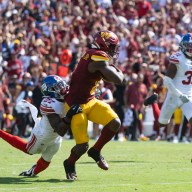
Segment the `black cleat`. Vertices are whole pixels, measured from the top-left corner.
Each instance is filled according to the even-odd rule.
[[[36,166],[37,165],[33,165],[32,168],[19,174],[19,176],[33,177],[37,176],[34,174],[34,170]]]
[[[66,175],[66,178],[71,181],[73,181],[77,180],[76,170],[75,169],[75,165],[69,165],[67,161],[67,158],[63,163]]]
[[[93,158],[99,167],[104,170],[108,170],[109,168],[108,164],[105,160],[104,157],[99,153],[101,152],[96,151],[93,147],[89,149],[88,152],[87,151],[89,157]]]
[[[156,94],[155,92],[154,94],[150,96],[144,100],[144,105],[146,106],[151,105],[156,102],[157,102],[158,96],[157,92]]]

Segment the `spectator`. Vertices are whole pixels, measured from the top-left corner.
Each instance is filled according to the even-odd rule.
[[[13,76],[16,76],[17,80],[21,80],[22,75],[23,71],[23,68],[22,63],[18,58],[17,60],[17,56],[15,52],[13,52],[11,53],[11,57],[8,61],[8,65],[7,63],[6,71],[9,79],[10,78]]]
[[[74,70],[81,55],[90,46],[93,34],[100,30],[107,29],[116,33],[121,40],[120,45],[120,52],[117,65],[129,76],[137,71],[145,76],[144,82],[147,86],[149,91],[152,84],[157,84],[157,72],[162,73],[166,71],[168,63],[167,59],[170,55],[178,50],[178,43],[183,35],[192,30],[192,21],[191,4],[189,0],[181,1],[176,0],[172,1],[160,0],[156,1],[148,0],[128,0],[130,1],[116,0],[66,1],[41,1],[31,0],[29,1],[1,1],[0,4],[0,45],[0,59],[0,71],[7,73],[8,77],[6,83],[12,93],[14,92],[13,88],[14,86],[20,90],[19,85],[23,80],[23,72],[30,72],[32,80],[37,86],[40,74],[44,72],[48,74],[58,74],[60,63],[60,56],[63,50],[67,49],[72,52],[72,58],[69,65],[65,65],[66,71],[64,79],[70,81],[71,72]],[[115,95],[124,95],[124,89],[118,87],[115,91]],[[144,71],[143,63],[146,63],[148,72]],[[124,115],[122,111],[119,114],[123,120]],[[157,67],[158,65],[158,70],[150,70]],[[13,101],[15,97],[13,93]]]
[[[32,104],[37,108],[38,112],[38,116],[41,116],[40,109],[40,105],[43,98],[43,93],[41,91],[41,85],[42,81],[47,75],[45,73],[41,73],[40,77],[39,78],[38,83],[34,88],[32,92],[33,92],[32,95],[32,99],[31,97],[32,101]]]
[[[135,119],[134,120],[136,126],[132,128],[135,129],[131,132],[133,132],[132,139],[136,140],[137,136],[136,134],[137,130],[137,126],[138,126],[140,135],[139,138],[142,140],[148,140],[148,138],[144,136],[143,121],[144,110],[143,105],[144,100],[147,94],[147,88],[145,84],[143,82],[143,74],[134,74],[134,82],[131,84],[127,86],[126,91],[124,96],[125,108],[125,109],[130,110],[128,109],[133,109],[136,114],[137,114]]]
[[[19,131],[18,135],[22,137],[26,137],[26,130],[28,124],[31,128],[33,124],[31,116],[31,114],[28,108],[24,106],[18,105],[16,105],[15,112],[15,116],[17,120],[17,124]],[[31,103],[34,86],[34,83],[31,81],[30,81],[26,83],[26,89],[22,91],[18,97],[17,96],[16,103],[18,103],[23,99]]]

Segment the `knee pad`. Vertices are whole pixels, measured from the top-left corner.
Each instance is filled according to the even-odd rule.
[[[85,151],[87,151],[89,146],[88,143],[84,143],[82,144],[78,144],[73,147],[71,151],[71,152],[76,154],[76,155],[80,157],[81,156],[87,152]]]

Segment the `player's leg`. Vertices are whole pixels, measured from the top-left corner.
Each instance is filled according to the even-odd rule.
[[[191,128],[192,126],[192,112],[191,107],[192,109],[192,103],[190,102],[188,102],[184,104],[181,106],[182,111],[184,115],[187,119],[190,124]],[[184,140],[185,137],[182,139],[182,141],[187,142],[186,139]],[[185,134],[183,135],[185,136]]]
[[[158,120],[159,122],[159,127],[161,128],[165,128],[169,123],[171,119],[173,114],[177,108],[181,105],[181,100],[179,98],[172,94],[168,93],[165,99],[161,109],[160,115]]]
[[[58,151],[61,145],[62,140],[61,137],[58,137],[57,140],[49,144],[43,152],[41,157],[40,157],[35,165],[33,165],[31,169],[24,171],[22,173],[21,172],[19,176],[26,176],[31,177],[35,176],[46,169],[47,169],[51,161],[51,160],[53,157]],[[36,148],[35,146],[34,148]]]
[[[182,121],[182,112],[180,108],[177,108],[174,113],[173,122],[174,120],[174,129],[173,127],[174,134],[173,143],[178,143],[179,141],[179,134],[178,136],[179,132],[179,128]]]
[[[24,152],[24,153],[28,153],[26,148],[27,144],[27,141],[24,140],[17,136],[12,135],[2,130],[0,130],[0,138],[1,138],[7,142],[14,147]]]
[[[88,149],[88,141],[87,143],[77,144],[71,149],[71,151],[70,155],[63,163],[66,175],[66,177],[67,179],[72,181],[77,180],[77,177],[75,165],[76,161],[84,154],[85,154]]]
[[[158,120],[160,114],[160,110],[157,102],[158,98],[158,94],[156,93],[154,93],[154,94],[145,99],[144,104],[146,106],[151,105],[152,107],[154,117],[155,121],[159,121]]]
[[[86,114],[84,112],[85,111],[89,108],[89,105],[85,104],[86,105],[81,105],[83,111],[82,113],[73,116],[73,117],[71,121],[71,128],[73,135],[74,138],[76,142],[76,144],[71,150],[71,152],[69,156],[63,163],[67,179],[73,181],[77,179],[77,176],[75,166],[76,161],[84,154],[85,154],[88,148],[88,144],[89,138],[87,131],[88,121]],[[66,111],[70,108],[69,107],[66,103],[65,105]]]
[[[107,163],[104,159],[101,153],[102,148],[113,138],[119,129],[121,124],[120,120],[118,117],[118,116],[112,109],[109,105],[101,101],[97,100],[96,101],[93,107],[94,109],[93,111],[92,109],[88,115],[88,118],[89,120],[94,122],[95,123],[101,124],[104,126],[99,137],[94,146],[89,149],[88,151],[88,155],[93,158],[101,169],[108,170],[109,167]]]
[[[60,138],[59,136],[55,142],[50,144],[42,154],[42,155],[38,161],[37,160],[36,166],[34,170],[34,174],[36,175],[45,170],[49,165],[53,157],[59,150],[61,145],[62,140],[61,136]]]
[[[44,170],[49,166],[50,162],[44,160],[43,157],[40,157],[35,165],[34,165],[28,170],[22,172],[18,175],[21,176],[32,177],[36,176],[36,175]]]

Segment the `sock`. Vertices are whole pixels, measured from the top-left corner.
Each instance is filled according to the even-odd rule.
[[[101,132],[101,135],[99,137],[97,141],[93,147],[95,149],[98,151],[102,151],[101,150],[105,144],[109,142],[113,137],[116,133],[116,132],[110,130],[110,129],[106,127],[105,126]]]
[[[34,174],[36,175],[44,170],[49,166],[50,162],[45,161],[42,157],[37,161],[37,162],[36,166],[34,170]]]
[[[175,124],[174,129],[175,136],[178,136],[179,131],[179,127],[180,125],[179,124]]]
[[[153,103],[155,104],[152,104],[153,114],[156,122],[157,120],[158,122],[158,119],[160,115],[160,111],[159,107],[157,103]]]
[[[142,120],[139,120],[138,123],[138,127],[140,132],[140,136],[143,137],[144,137],[143,131],[144,133],[144,129],[143,125]]]
[[[14,147],[26,153],[27,153],[26,146],[27,146],[27,142],[19,137],[17,136],[15,136],[1,130],[0,131],[0,137]]]
[[[72,151],[71,152],[71,153],[68,159],[67,160],[68,164],[71,165],[75,165],[76,161],[81,157],[79,156]]]
[[[154,123],[153,127],[155,128],[153,128],[156,133],[157,136],[161,135],[160,134],[160,130],[158,122],[155,120],[154,119]]]

